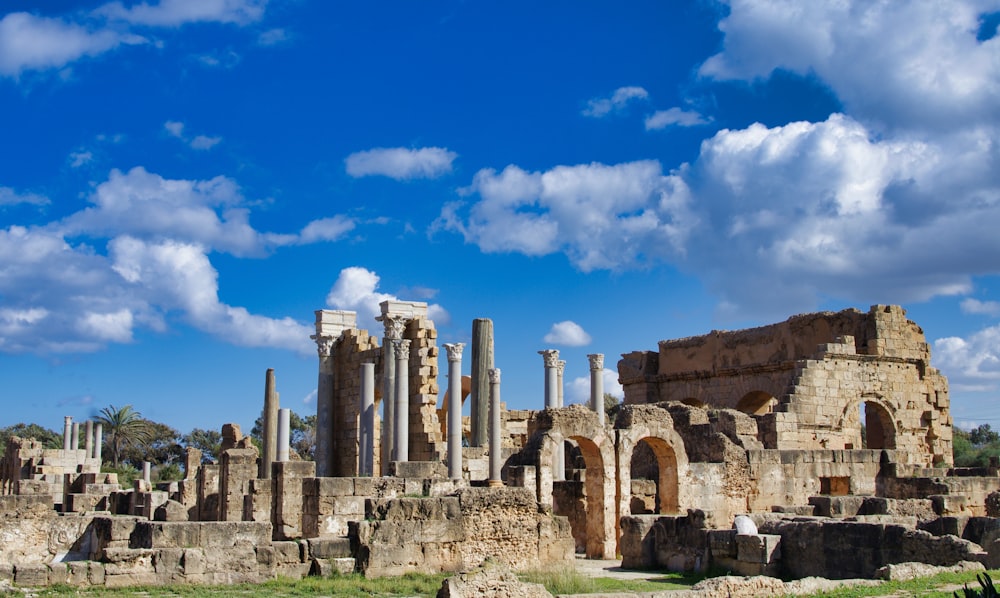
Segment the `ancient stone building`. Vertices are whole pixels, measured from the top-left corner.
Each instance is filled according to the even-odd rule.
[[[677,400],[688,405],[735,409],[753,416],[757,420],[759,438],[765,448],[788,450],[837,449],[897,449],[904,463],[925,465],[952,463],[952,438],[947,381],[930,363],[930,348],[920,327],[908,319],[900,306],[875,305],[866,313],[853,309],[795,316],[781,323],[735,332],[714,331],[702,336],[660,342],[658,352],[639,351],[624,355],[618,367],[627,405]]]

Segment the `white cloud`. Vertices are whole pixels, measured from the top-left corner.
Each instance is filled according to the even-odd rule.
[[[32,193],[17,193],[14,189],[7,187],[0,187],[0,207],[5,206],[10,206],[20,204],[28,204],[40,206],[49,204],[50,202],[47,197]]]
[[[336,241],[355,228],[356,224],[354,220],[343,216],[338,215],[333,217],[320,219],[308,223],[302,230],[299,236],[299,243],[304,244],[325,241]]]
[[[396,148],[379,148],[353,153],[345,159],[347,173],[353,177],[360,177],[376,175],[386,176],[398,180],[406,180],[420,178],[436,178],[452,172],[452,162],[457,158],[457,154],[444,148],[434,147],[427,147],[418,149]]]
[[[616,165],[592,164],[555,167],[545,172],[527,172],[512,164],[499,173],[491,169],[480,170],[475,176],[472,185],[462,191],[466,195],[478,194],[480,198],[463,216],[461,204],[447,204],[430,231],[451,230],[462,234],[466,241],[477,244],[483,252],[517,252],[529,255],[546,255],[562,250],[580,270],[632,268],[654,255],[675,252],[681,255],[688,232],[694,224],[683,181],[675,176],[665,176],[657,161],[641,161]]]
[[[996,316],[1000,316],[1000,302],[994,301],[980,301],[973,298],[967,298],[961,302],[960,306],[962,313],[985,315]]]
[[[591,389],[591,381],[589,376],[575,378],[567,384],[565,390],[566,400],[566,404],[583,404],[589,406]],[[622,386],[618,381],[618,373],[614,370],[606,368],[602,370],[602,377],[604,393],[609,394],[619,399],[623,398],[624,394]]]
[[[376,273],[361,267],[354,266],[342,269],[326,298],[327,305],[333,309],[350,310],[357,312],[359,327],[371,330],[380,325],[374,318],[381,315],[380,303],[387,300],[400,300],[396,295],[378,292],[380,278]],[[428,309],[428,317],[437,323],[446,324],[450,319],[448,312],[439,304],[429,304]]]
[[[259,33],[257,41],[258,45],[267,46],[276,45],[288,40],[289,36],[285,29],[279,28],[275,28]]]
[[[588,333],[580,326],[574,322],[570,321],[564,321],[553,324],[549,332],[545,335],[543,340],[547,343],[575,347],[584,346],[590,343],[592,339]]]
[[[725,35],[722,51],[705,62],[699,71],[703,76],[721,79],[752,79],[768,77],[776,68],[804,75],[814,74],[831,87],[853,116],[864,123],[923,130],[936,129],[941,131],[989,120],[996,124],[1000,117],[996,109],[1000,87],[1000,37],[980,42],[976,37],[981,13],[995,11],[997,6],[973,0],[945,2],[870,2],[866,0],[797,3],[784,0],[729,0],[729,13],[718,25]]]
[[[198,135],[191,140],[189,145],[194,149],[199,150],[206,150],[210,149],[222,141],[222,137],[211,137],[203,135]]]
[[[966,338],[948,337],[935,340],[933,344],[935,365],[947,375],[952,390],[965,391],[997,391],[1000,387],[1000,326],[992,326],[977,332]]]
[[[134,25],[173,27],[196,22],[213,22],[245,25],[262,19],[268,0],[161,0],[154,4],[143,2],[126,8],[121,2],[111,2],[97,9],[94,13],[115,20],[121,20]]]
[[[695,111],[686,111],[677,107],[662,111],[657,111],[646,118],[644,122],[646,130],[656,130],[665,128],[672,125],[684,127],[688,127],[706,124],[708,121],[699,113]]]
[[[589,100],[587,108],[581,112],[585,116],[600,118],[606,116],[614,112],[619,112],[625,109],[630,102],[648,99],[648,93],[644,88],[636,86],[619,87],[609,98],[596,98]]]
[[[106,29],[93,29],[58,19],[37,16],[23,12],[12,12],[0,19],[0,75],[18,77],[23,71],[57,69],[86,56],[96,56],[111,50],[123,44],[137,44],[146,42],[142,37]]]
[[[93,152],[81,150],[81,151],[70,152],[69,158],[70,168],[78,168],[93,161],[94,157]]]
[[[174,137],[179,138],[183,138],[183,132],[185,126],[183,122],[175,121],[167,121],[164,123],[164,127],[169,134]]]

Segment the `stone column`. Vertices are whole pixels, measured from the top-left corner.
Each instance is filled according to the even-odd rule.
[[[334,392],[333,382],[334,372],[333,353],[335,342],[334,337],[316,334],[312,337],[316,342],[319,361],[319,369],[317,387],[316,450],[315,460],[318,477],[330,476],[332,468],[332,427]]]
[[[396,369],[395,384],[395,415],[394,444],[395,454],[393,460],[404,462],[409,460],[409,362],[409,356],[410,340],[403,339],[394,342],[393,346]]]
[[[604,354],[588,354],[590,366],[591,380],[591,390],[590,405],[592,410],[597,414],[599,422],[603,427],[605,420],[603,378]]]
[[[64,427],[63,450],[68,452],[71,448],[72,444],[71,445],[72,439],[71,440],[72,433],[72,416],[64,416]]]
[[[448,378],[449,382],[448,391],[447,434],[448,468],[449,478],[456,480],[462,478],[462,414],[461,363],[464,344],[460,343],[443,344],[447,352],[448,366]]]
[[[559,351],[554,349],[538,351],[543,357],[545,369],[545,408],[549,409],[558,407],[559,386],[558,381],[558,373]],[[554,480],[561,481],[565,479],[564,445],[558,444],[553,451],[552,475]]]
[[[371,362],[363,362],[361,366],[361,382],[360,439],[359,474],[363,476],[372,476],[374,459],[374,435],[375,412],[374,406],[375,392],[375,364]]]
[[[384,313],[379,319],[383,322],[385,333],[383,340],[383,410],[382,475],[388,475],[390,462],[394,460],[396,435],[395,428],[397,418],[395,414],[396,404],[395,394],[396,388],[396,372],[394,343],[401,340],[405,325],[405,318]]]
[[[490,404],[489,417],[490,423],[489,446],[489,487],[496,487],[504,485],[501,479],[502,459],[500,388],[501,374],[500,368],[493,368],[489,370],[490,386]]]
[[[558,390],[557,407],[561,408],[565,406],[564,401],[564,373],[566,362],[560,359],[557,363],[557,384]]]
[[[279,407],[277,394],[275,390],[275,377],[273,368],[268,368],[266,372],[265,381],[263,421],[263,434],[262,441],[263,449],[258,477],[264,479],[271,479],[271,466],[277,456],[277,423]]]
[[[80,428],[78,422],[73,422],[71,429],[71,450],[75,451],[79,449],[79,436]]]
[[[88,420],[85,422],[84,433],[85,458],[90,459],[93,453],[93,428],[94,424],[92,420]]]
[[[93,457],[98,460],[99,465],[103,463],[102,459],[103,439],[103,424],[98,422],[95,426],[94,433],[94,452]]]
[[[542,355],[545,369],[544,388],[544,404],[545,408],[554,408],[558,407],[558,371],[559,351],[554,349],[537,351]]]
[[[147,486],[147,487],[151,486],[151,463],[148,461],[144,461],[142,467],[142,473],[143,479]]]
[[[471,385],[470,433],[470,447],[482,447],[487,445],[489,405],[489,377],[488,372],[494,365],[493,324],[491,319],[473,319],[472,342]]]
[[[290,452],[290,409],[286,408],[282,408],[278,410],[277,419],[277,432],[276,461],[284,462],[289,460]]]

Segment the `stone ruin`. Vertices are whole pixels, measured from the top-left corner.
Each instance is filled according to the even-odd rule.
[[[592,353],[590,406],[564,405],[559,351],[541,350],[545,371],[544,410],[508,410],[500,399],[501,373],[494,363],[492,321],[473,322],[471,376],[461,376],[462,344],[446,344],[447,388],[439,387],[437,334],[423,302],[382,302],[383,339],[357,328],[354,312],[317,310],[318,377],[316,459],[306,462],[289,451],[289,411],[280,408],[273,370],[265,376],[263,446],[260,452],[233,423],[226,426],[220,460],[203,464],[201,452],[188,448],[183,481],[152,485],[147,468],[131,489],[120,489],[113,474],[100,474],[100,430],[87,423],[82,450],[77,426],[67,419],[62,450],[43,449],[33,440],[12,438],[0,466],[0,578],[28,586],[62,583],[114,586],[161,583],[225,583],[358,571],[370,576],[469,571],[488,559],[518,571],[566,565],[578,554],[588,558],[622,558],[622,567],[704,571],[714,567],[746,575],[871,577],[885,565],[916,561],[945,566],[967,561],[1000,566],[1000,520],[986,510],[1000,495],[998,468],[953,468],[947,380],[930,365],[930,350],[921,329],[897,306],[804,315],[761,328],[660,342],[657,350],[624,354],[617,367],[626,398],[613,418],[605,415],[602,386],[604,355]],[[464,400],[470,401],[471,416],[461,417]]]

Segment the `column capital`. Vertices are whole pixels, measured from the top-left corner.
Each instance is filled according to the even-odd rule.
[[[318,354],[319,358],[326,358],[332,355],[334,346],[336,341],[336,338],[332,336],[316,334],[309,337],[316,342]]]
[[[554,368],[558,366],[559,356],[559,350],[553,349],[539,350],[538,353],[543,357],[545,368]]]
[[[556,364],[557,370],[561,376],[564,373],[566,362],[565,360],[558,360]]]
[[[403,316],[399,315],[387,315],[382,317],[381,318],[385,331],[385,337],[392,341],[401,340],[406,324],[409,320]]]
[[[489,380],[491,384],[499,384],[501,381],[501,368],[492,368],[488,370]]]
[[[393,344],[394,356],[396,360],[408,360],[411,340],[407,339],[400,340],[393,340]]]
[[[603,370],[604,366],[604,354],[597,353],[597,354],[587,354],[590,364],[590,368],[592,371],[597,370]]]
[[[464,347],[464,343],[447,343],[442,346],[446,349],[447,354],[447,358],[449,362],[461,361]]]

